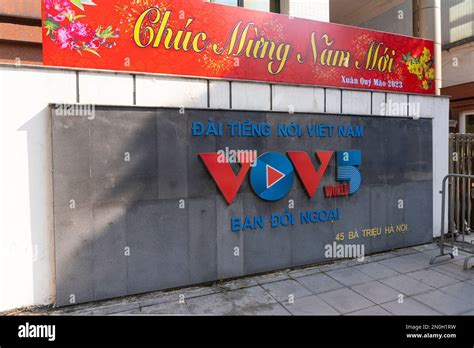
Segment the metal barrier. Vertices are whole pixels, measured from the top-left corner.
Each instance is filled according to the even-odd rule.
[[[449,231],[456,233],[470,234],[473,224],[474,217],[472,201],[474,195],[472,192],[474,181],[469,178],[456,178],[450,181],[449,190]],[[474,175],[474,134],[450,134],[449,139],[449,173],[453,174]]]
[[[448,255],[454,258],[453,252],[445,253],[445,247],[449,247],[469,253],[473,255],[467,256],[464,262],[464,270],[468,269],[469,260],[474,257],[474,244],[473,243],[474,239],[470,240],[466,240],[466,237],[469,233],[464,223],[461,232],[454,227],[454,220],[450,219],[450,228],[446,234],[445,231],[445,212],[446,182],[451,178],[450,188],[454,187],[454,181],[461,181],[463,184],[463,193],[465,187],[464,183],[474,179],[474,175],[456,174],[449,174],[444,177],[442,184],[442,191],[439,191],[442,195],[441,224],[441,236],[439,244],[440,248],[440,255],[437,255],[430,259],[430,264],[433,264],[437,258]],[[461,214],[463,218],[465,213],[464,210],[467,206],[465,201],[467,194],[462,194],[463,201],[461,206],[463,210]],[[454,207],[450,204],[450,208],[450,212],[454,211]],[[450,199],[451,204],[454,201]],[[452,188],[449,193],[452,193]]]

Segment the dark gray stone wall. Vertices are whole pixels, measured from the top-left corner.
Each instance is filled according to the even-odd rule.
[[[324,261],[324,246],[333,242],[337,233],[375,227],[408,223],[408,232],[350,241],[346,239],[342,243],[364,243],[366,254],[389,249],[429,242],[432,238],[432,127],[430,119],[389,118],[276,113],[199,110],[187,110],[181,115],[178,109],[110,107],[97,107],[95,119],[73,116],[52,116],[54,206],[57,305],[65,305],[114,297],[205,282]],[[324,198],[323,186],[335,183],[335,162],[333,158],[313,200],[308,198],[299,179],[295,178],[293,189],[285,199],[275,202],[262,201],[252,192],[247,177],[232,205],[227,204],[198,155],[203,152],[215,152],[226,147],[233,149],[255,149],[259,152],[298,150],[313,153],[317,150],[362,150],[362,163],[359,167],[362,177],[361,189],[351,197]],[[364,125],[364,138],[285,139],[274,136],[268,138],[192,137],[191,125],[194,120],[206,121],[211,118],[215,121],[238,120],[267,121],[273,125],[294,120],[300,125],[321,122],[337,125]],[[337,207],[341,210],[341,221],[274,228],[267,223],[271,214],[287,211],[289,198],[295,201],[295,216],[301,211]],[[230,218],[263,214],[266,218],[264,230],[231,232]],[[398,199],[404,200],[404,209],[398,209]],[[184,209],[180,209],[180,200],[184,200]],[[240,256],[233,255],[237,246]],[[124,161],[127,152],[131,161]]]

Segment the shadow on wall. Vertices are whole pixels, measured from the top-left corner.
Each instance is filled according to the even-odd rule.
[[[412,148],[431,148],[431,120],[422,120],[414,124],[403,118],[380,119],[355,116],[334,120],[335,124],[364,124],[367,132],[365,139],[332,139],[320,144],[309,139],[282,139],[193,137],[189,135],[192,121],[197,118],[204,122],[211,118],[217,121],[227,117],[248,117],[258,122],[269,121],[274,130],[276,123],[289,120],[285,114],[245,113],[187,110],[184,115],[176,109],[98,107],[93,121],[83,117],[53,117],[54,215],[56,250],[57,305],[65,305],[188,285],[323,261],[323,246],[334,241],[335,233],[353,228],[361,231],[369,226],[408,223],[415,233],[396,235],[366,242],[366,253],[432,241],[432,229],[425,221],[432,221],[432,157],[430,151],[416,152]],[[226,146],[233,149],[256,148],[259,152],[301,150],[310,151],[355,148],[366,154],[362,171],[365,186],[349,201],[342,198],[327,202],[321,190],[309,201],[298,179],[289,197],[298,202],[298,210],[323,209],[334,204],[344,210],[344,218],[331,224],[297,225],[285,229],[271,228],[268,223],[263,230],[230,233],[230,216],[266,216],[287,210],[287,201],[266,202],[255,197],[245,179],[234,203],[230,207],[216,190],[216,186],[197,156],[202,152],[213,152]],[[325,175],[320,186],[334,183],[333,175]],[[403,196],[406,209],[400,210],[394,203]],[[241,257],[233,257],[234,246],[241,247]],[[313,123],[312,117],[300,117],[300,122]],[[317,116],[320,121],[329,122],[332,116]],[[396,129],[400,132],[383,133],[384,129]],[[335,173],[334,165],[328,171]]]
[[[216,216],[215,184],[207,180],[212,196],[189,195],[188,190],[188,165],[198,168],[198,152],[203,148],[198,144],[188,143],[188,118],[176,109],[165,111],[148,108],[118,108],[96,107],[95,118],[54,116],[52,125],[53,145],[54,219],[56,249],[56,305],[65,305],[151,291],[217,279]],[[194,170],[201,175],[208,175],[203,168]],[[215,152],[215,142],[205,150]],[[200,182],[193,177],[189,181],[193,185]],[[193,224],[188,223],[193,215]],[[201,189],[195,186],[194,191]]]

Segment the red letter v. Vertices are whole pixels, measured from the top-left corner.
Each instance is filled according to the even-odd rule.
[[[321,164],[317,172],[314,167],[309,156],[306,152],[298,152],[289,152],[287,153],[293,164],[310,198],[312,198],[314,195],[326,170],[333,153],[332,151],[322,151],[316,152],[317,156],[320,160]]]
[[[237,176],[234,173],[230,164],[226,162],[218,162],[219,153],[201,153],[199,155],[213,178],[224,197],[229,205],[233,202],[238,191],[246,175],[250,168],[250,163],[241,163],[242,167]]]

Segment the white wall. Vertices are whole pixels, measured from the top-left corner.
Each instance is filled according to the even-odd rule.
[[[382,118],[380,103],[386,100],[407,100],[420,103],[421,117],[433,117],[434,205],[434,236],[440,235],[440,206],[439,193],[441,180],[448,170],[448,119],[449,99],[441,97],[423,97],[379,92],[353,91],[327,88],[275,85],[257,83],[141,75],[121,74],[102,72],[64,70],[38,67],[34,68],[0,64],[0,247],[0,311],[18,307],[53,303],[55,294],[54,279],[54,235],[52,213],[51,138],[50,122],[47,110],[48,103],[92,103],[114,105],[206,107],[244,109],[263,111],[271,110],[287,112],[293,108],[297,112],[321,112],[325,110],[337,116],[343,109],[344,114],[364,114]]]
[[[75,72],[0,67],[0,120],[0,139],[1,147],[0,158],[2,178],[0,182],[1,202],[0,229],[0,310],[28,305],[50,303],[54,300],[54,243],[52,223],[52,169],[50,120],[47,106],[49,102],[74,103],[76,99],[76,77]]]

